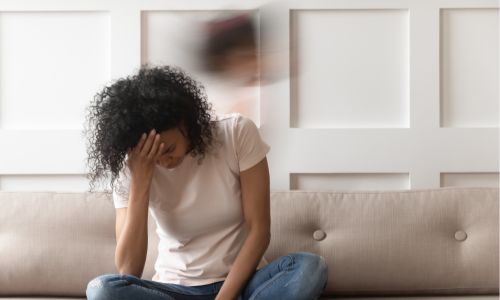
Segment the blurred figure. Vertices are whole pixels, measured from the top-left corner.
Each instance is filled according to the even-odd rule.
[[[256,24],[250,14],[240,14],[224,18],[220,18],[206,23],[204,29],[206,36],[205,44],[201,49],[203,61],[203,66],[205,70],[223,77],[232,83],[245,86],[259,84],[258,55],[256,37]]]
[[[226,12],[198,22],[199,41],[196,58],[198,71],[204,74],[206,78],[208,96],[214,106],[216,113],[221,114],[233,112],[238,112],[252,120],[260,126],[260,89],[261,85],[273,84],[283,77],[285,67],[280,56],[288,50],[281,44],[270,37],[276,24],[272,18],[276,17],[273,12],[279,4],[274,3],[262,6],[255,10],[237,13],[231,12]]]
[[[217,114],[237,112],[251,119],[258,125],[260,124],[259,111],[260,72],[259,63],[257,29],[255,18],[252,13],[226,13],[210,20],[207,20],[199,25],[202,36],[201,44],[198,50],[199,69],[208,76],[208,85],[207,92]]]

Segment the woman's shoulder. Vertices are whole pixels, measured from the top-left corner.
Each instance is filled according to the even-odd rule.
[[[240,114],[242,113],[236,112],[230,112],[232,113],[216,114],[215,116],[215,120],[216,122],[221,123],[230,122],[238,119],[243,117],[244,116]]]
[[[211,153],[215,152],[219,152],[223,149],[229,150],[230,149],[234,150],[237,142],[238,137],[238,133],[242,124],[246,122],[247,118],[241,114],[237,112],[233,112],[231,113],[219,114],[215,115],[214,120],[216,124],[215,129],[214,139],[212,144]]]
[[[217,124],[217,127],[222,128],[228,128],[234,130],[244,126],[253,125],[255,126],[255,122],[253,120],[246,116],[238,112],[231,112],[233,113],[228,113],[216,115],[216,119],[215,120]]]
[[[230,113],[220,114],[216,115],[215,122],[218,133],[217,135],[229,136],[228,135],[232,136],[234,133],[235,126],[239,123],[241,118],[243,118],[243,116],[239,113],[233,112],[235,113]]]

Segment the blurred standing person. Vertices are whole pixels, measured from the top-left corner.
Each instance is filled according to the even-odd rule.
[[[203,24],[204,43],[201,47],[200,52],[201,69],[214,77],[218,88],[213,92],[215,101],[214,105],[217,113],[223,113],[238,112],[252,119],[255,123],[259,124],[259,88],[260,82],[259,73],[259,60],[257,38],[257,27],[253,14],[245,13],[216,18]]]

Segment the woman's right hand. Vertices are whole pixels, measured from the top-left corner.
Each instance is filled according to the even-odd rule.
[[[127,164],[132,177],[133,182],[142,186],[149,187],[154,173],[154,169],[156,162],[161,155],[164,145],[163,143],[160,143],[160,135],[153,129],[149,134],[143,133],[136,146],[127,151],[128,158],[127,160]]]

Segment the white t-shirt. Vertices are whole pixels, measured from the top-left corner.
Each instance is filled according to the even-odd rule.
[[[224,280],[229,272],[246,238],[245,222],[243,214],[239,176],[240,172],[248,169],[264,159],[270,148],[261,138],[257,127],[250,119],[238,113],[217,116],[216,122],[217,128],[215,138],[223,144],[214,151],[208,152],[199,166],[198,157],[186,156],[180,165],[171,170],[157,165],[151,184],[149,209],[157,225],[157,233],[159,237],[158,256],[155,265],[156,274],[151,279],[159,282],[180,284],[188,286],[202,285]],[[128,168],[124,167],[120,173],[113,192],[113,200],[116,208],[127,207],[130,178]],[[267,264],[263,258],[259,264],[258,269]]]

